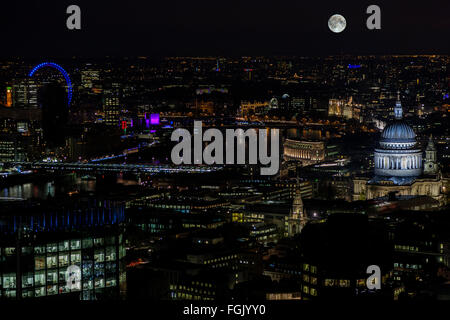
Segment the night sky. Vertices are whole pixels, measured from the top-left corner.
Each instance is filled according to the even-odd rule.
[[[9,57],[14,55],[38,57],[43,56],[164,55],[322,55],[347,53],[354,54],[438,53],[450,54],[450,1],[443,0],[409,1],[369,1],[279,0],[263,1],[259,0],[219,1],[215,0],[115,1],[94,0],[86,1],[73,0],[19,1],[2,1],[0,5],[0,56]],[[66,7],[71,4],[80,5],[82,12],[82,31],[71,31],[66,29]],[[366,7],[374,3],[381,7],[382,29],[373,31],[366,29]],[[334,34],[327,27],[328,18],[335,13],[341,13],[347,20],[347,28],[342,34]]]

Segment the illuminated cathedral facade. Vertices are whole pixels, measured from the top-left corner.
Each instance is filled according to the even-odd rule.
[[[362,178],[354,178],[353,200],[365,200],[383,197],[393,194],[400,196],[428,196],[436,200],[442,205],[444,201],[444,196],[442,193],[443,183],[437,160],[437,151],[431,136],[430,137],[425,152],[425,158],[423,158],[423,151],[417,147],[416,135],[412,128],[403,121],[403,109],[399,98],[398,97],[394,110],[395,119],[392,123],[385,127],[381,135],[379,145],[374,152],[374,175],[372,179]]]

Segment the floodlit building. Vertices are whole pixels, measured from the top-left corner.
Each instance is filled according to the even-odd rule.
[[[443,183],[440,171],[437,164],[436,150],[431,136],[426,149],[426,156],[424,160],[422,157],[423,152],[416,147],[416,135],[412,128],[403,121],[403,112],[401,103],[399,97],[394,109],[395,119],[392,123],[385,127],[382,133],[378,148],[375,149],[374,158],[375,165],[374,176],[372,179],[362,178],[354,178],[354,185],[353,200],[358,200],[371,199],[396,194],[404,196],[418,196],[422,195],[429,196],[437,200],[442,204],[444,201],[444,197],[442,193]]]
[[[292,160],[301,161],[303,166],[309,165],[320,162],[325,160],[326,154],[325,141],[304,141],[300,140],[286,139],[284,146],[284,160]]]

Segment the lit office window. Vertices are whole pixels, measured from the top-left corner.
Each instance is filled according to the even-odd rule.
[[[41,270],[45,268],[45,256],[35,256],[35,270]]]
[[[36,272],[35,273],[35,286],[42,286],[46,284],[46,278],[45,271],[38,271]]]
[[[16,288],[16,277],[15,273],[9,273],[3,275],[3,288],[9,289],[13,289]]]
[[[81,248],[81,240],[75,239],[77,240],[71,240],[70,243],[71,250],[76,250]]]
[[[33,273],[27,273],[23,275],[22,276],[22,288],[28,288],[33,286]]]
[[[60,253],[62,251],[68,251],[69,249],[69,241],[67,240],[68,241],[63,241],[59,243],[59,249]]]
[[[51,243],[47,245],[47,252],[50,253],[57,252],[57,244],[55,243]]]

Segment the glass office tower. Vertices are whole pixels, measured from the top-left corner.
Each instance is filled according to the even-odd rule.
[[[0,204],[0,299],[18,299],[48,297],[58,295],[63,298],[87,300],[109,298],[120,298],[125,291],[125,267],[124,260],[125,252],[123,235],[124,207],[120,202],[105,200],[77,199],[63,202],[48,201],[36,203],[17,201]],[[74,268],[81,271],[78,278],[71,280],[78,281],[78,285],[71,285],[68,281],[68,267]]]

